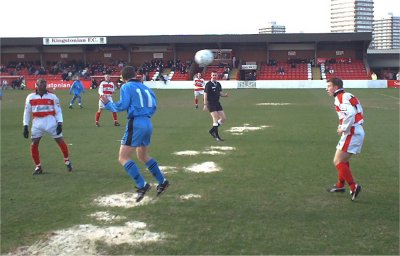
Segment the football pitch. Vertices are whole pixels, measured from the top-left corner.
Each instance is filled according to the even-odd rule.
[[[122,127],[114,127],[111,112],[103,111],[100,122],[102,127],[95,127],[95,115],[98,105],[97,90],[88,90],[83,96],[83,109],[67,109],[71,97],[67,91],[55,91],[61,102],[64,118],[63,132],[74,168],[72,174],[66,171],[61,152],[50,136],[44,136],[39,147],[44,175],[32,176],[34,166],[30,154],[30,139],[23,138],[22,118],[25,98],[29,91],[4,90],[1,105],[1,254],[79,255],[86,254],[123,255],[130,254],[153,255],[283,255],[399,255],[399,89],[347,89],[359,98],[364,109],[366,138],[361,154],[353,157],[350,162],[354,178],[364,188],[353,203],[346,187],[346,193],[330,194],[325,190],[336,182],[337,172],[332,163],[335,148],[339,138],[336,132],[338,120],[333,105],[333,99],[327,95],[324,89],[274,90],[238,89],[228,90],[230,97],[221,99],[228,121],[219,128],[224,142],[215,142],[207,132],[211,127],[211,114],[193,107],[193,90],[155,90],[158,100],[158,110],[153,119],[154,130],[150,153],[164,170],[171,184],[167,191],[158,199],[155,195],[155,178],[134,158],[146,180],[152,183],[153,187],[140,204],[132,203],[135,193],[134,184],[118,162],[118,151],[126,120],[126,113],[117,113]],[[127,205],[98,204],[102,199],[113,197]],[[119,100],[118,91],[113,100]]]

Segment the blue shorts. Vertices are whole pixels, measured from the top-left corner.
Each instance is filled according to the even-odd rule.
[[[138,116],[140,117],[136,117],[133,119],[128,119],[128,122],[127,122],[125,131],[121,144],[124,145],[133,147],[148,146],[150,143],[153,127],[152,128],[152,123],[150,118],[146,116]]]

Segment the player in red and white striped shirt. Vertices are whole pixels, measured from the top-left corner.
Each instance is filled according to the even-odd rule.
[[[355,182],[355,181],[350,170],[350,166],[349,161],[352,155],[360,153],[363,143],[365,135],[363,127],[364,120],[363,113],[363,109],[358,99],[350,93],[344,91],[343,86],[343,81],[339,78],[332,78],[327,81],[327,86],[326,90],[329,95],[334,97],[334,105],[339,118],[339,124],[337,130],[338,135],[341,136],[336,148],[336,151],[333,162],[338,172],[338,181],[333,187],[328,189],[329,192],[345,192],[345,182],[347,182],[350,188],[351,200],[355,200],[361,190],[361,186]]]
[[[104,95],[106,95],[109,101],[113,102],[112,97],[115,91],[115,87],[114,83],[110,81],[110,75],[105,75],[105,80],[100,83],[98,90],[100,97]],[[95,117],[96,126],[98,127],[101,125],[99,124],[101,113],[102,111],[105,107],[102,101],[100,99],[99,101],[99,107]],[[116,112],[112,112],[115,127],[116,126],[120,126],[120,125],[117,118],[117,114]]]
[[[72,172],[72,165],[69,159],[69,154],[68,147],[62,136],[62,130],[63,118],[59,100],[56,95],[47,91],[47,82],[43,79],[38,79],[36,85],[36,92],[28,95],[25,102],[25,106],[23,118],[24,131],[23,134],[25,138],[29,138],[29,132],[28,128],[32,117],[31,137],[32,141],[31,146],[31,156],[36,166],[33,175],[42,174],[43,172],[41,165],[39,150],[39,144],[42,137],[45,133],[50,134],[56,141],[64,157],[64,162],[69,172]]]
[[[201,73],[197,73],[194,78],[194,100],[195,108],[198,109],[198,96],[200,95],[204,95],[204,90],[205,82],[203,78],[201,78]]]

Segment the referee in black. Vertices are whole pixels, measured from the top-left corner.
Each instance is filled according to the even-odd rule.
[[[217,80],[217,72],[213,71],[211,74],[211,80],[206,83],[204,93],[204,110],[208,109],[210,113],[213,120],[213,125],[209,132],[213,138],[217,141],[223,141],[218,132],[218,128],[221,124],[225,122],[226,118],[225,114],[219,100],[221,96],[222,97],[227,97],[228,93],[222,92],[221,84]]]

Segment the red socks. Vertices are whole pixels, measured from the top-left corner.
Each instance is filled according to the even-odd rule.
[[[96,112],[95,121],[98,122],[99,122],[100,117],[101,113],[102,112]]]
[[[31,147],[31,155],[34,162],[36,166],[42,165],[41,164],[40,159],[39,148],[39,144],[33,144],[32,142]],[[62,140],[63,141],[58,141],[57,143],[61,150],[64,157],[64,160],[68,160],[69,158],[69,153],[67,144]]]
[[[349,184],[351,191],[354,191],[355,189],[355,184],[350,168],[349,162],[342,162],[338,164],[337,163],[336,167],[338,171],[338,178],[339,180],[336,186],[343,187],[344,185],[344,181],[345,181]]]
[[[114,122],[117,122],[117,114],[118,113],[114,112],[112,114]]]
[[[62,140],[57,142],[59,147],[60,147],[61,150],[64,157],[64,159],[68,159],[69,157],[69,153],[68,148],[65,142],[63,141],[65,140]]]
[[[42,163],[40,163],[39,146],[38,144],[33,144],[32,142],[31,147],[31,155],[34,162],[36,166],[38,166]]]

